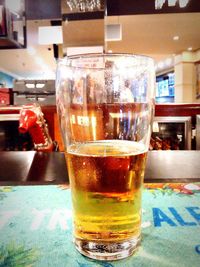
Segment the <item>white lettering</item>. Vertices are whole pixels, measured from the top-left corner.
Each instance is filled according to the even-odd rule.
[[[72,213],[71,210],[65,209],[58,209],[60,210],[55,210],[52,215],[48,225],[48,229],[50,230],[54,230],[56,228],[57,224],[59,225],[62,230],[66,230],[70,228],[69,227],[67,224],[67,220],[71,218],[72,217]]]
[[[77,117],[78,125],[86,126],[89,126],[89,117],[87,116],[79,116]]]
[[[155,9],[162,9],[163,5],[164,4],[166,0],[155,0]]]
[[[44,219],[44,217],[51,211],[48,209],[42,210],[38,210],[34,209],[32,212],[34,215],[35,216],[31,225],[30,229],[33,230],[33,231],[38,229],[42,223],[42,222]]]
[[[75,115],[72,115],[70,119],[71,123],[74,124],[76,123],[76,119]]]
[[[168,7],[175,7],[177,2],[179,3],[179,7],[181,8],[185,8],[188,5],[189,1],[190,0],[178,0],[178,1],[176,0],[155,0],[155,9],[162,9],[164,4],[167,2],[165,1],[167,1]]]

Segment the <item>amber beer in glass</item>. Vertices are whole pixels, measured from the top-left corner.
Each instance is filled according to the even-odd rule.
[[[57,70],[56,87],[56,100],[60,126],[64,142],[71,190],[73,209],[73,220],[74,242],[77,249],[82,254],[91,258],[103,260],[116,260],[132,255],[139,245],[141,237],[141,202],[144,173],[151,132],[152,118],[154,110],[154,96],[155,74],[153,60],[144,56],[125,54],[89,54],[71,57],[67,57],[59,61]]]

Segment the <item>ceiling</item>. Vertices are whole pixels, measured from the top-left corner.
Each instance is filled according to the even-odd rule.
[[[80,46],[87,46],[104,45],[104,20],[102,19],[96,19],[92,20],[84,20],[80,22],[81,21],[74,20],[76,21],[63,22],[62,26],[63,28],[63,46],[65,47]]]
[[[30,19],[27,23],[27,49],[7,49],[9,50],[4,49],[0,50],[0,71],[10,74],[16,78],[39,79],[45,79],[43,78],[50,79],[55,77],[56,63],[54,56],[53,49],[53,45],[38,45],[38,26],[51,26],[50,21],[48,20],[38,20],[34,21]]]
[[[172,57],[176,54],[186,51],[191,46],[193,51],[200,49],[200,36],[199,32],[200,26],[200,13],[180,13],[178,14],[139,15],[117,16],[112,16],[105,19],[105,24],[116,24],[120,23],[122,26],[122,40],[118,41],[108,42],[106,46],[108,50],[112,50],[112,52],[117,52],[142,54],[152,56],[158,62],[166,58]],[[52,45],[38,45],[38,26],[50,26],[50,20],[27,20],[27,49],[18,49],[0,50],[0,70],[12,75],[17,78],[44,79],[50,79],[55,78],[56,62]],[[103,20],[90,20],[86,21],[75,21],[63,22],[64,42],[64,46],[98,45],[103,44],[104,30],[104,25]],[[179,36],[179,40],[175,41],[173,39],[174,36]]]
[[[153,55],[168,55],[177,54],[187,50],[189,46],[196,50],[200,47],[200,36],[199,32],[200,28],[200,13],[182,13],[178,14],[170,14],[148,15],[134,15],[130,16],[110,17],[107,18],[107,24],[118,23],[122,24],[122,41],[108,43],[108,49],[115,51],[123,52],[126,51],[132,53],[139,53]],[[174,42],[173,38],[175,36],[179,36],[179,40]]]

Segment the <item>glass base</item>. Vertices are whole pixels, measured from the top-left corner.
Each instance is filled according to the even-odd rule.
[[[100,260],[104,260],[108,261],[122,259],[132,255],[137,249],[139,247],[141,239],[140,236],[139,237],[131,239],[121,241],[117,242],[95,241],[89,241],[76,238],[75,239],[75,245],[77,250],[82,254],[90,258]]]

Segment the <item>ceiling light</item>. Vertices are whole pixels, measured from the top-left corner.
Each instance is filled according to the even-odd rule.
[[[170,66],[172,63],[172,58],[168,58],[166,59],[165,60],[165,64],[166,66]]]
[[[76,11],[78,12],[95,11],[103,10],[103,1],[101,0],[66,0],[67,4],[71,11],[76,12]]]
[[[37,100],[42,102],[43,101],[47,100],[46,99],[45,97],[38,97]]]
[[[40,89],[44,87],[46,85],[43,83],[37,83],[36,86],[36,88],[40,88]]]
[[[173,39],[175,41],[179,40],[179,36],[174,36]]]
[[[191,51],[194,49],[192,47],[187,47],[189,48],[186,50]]]
[[[35,88],[35,84],[33,83],[26,83],[25,86],[30,89],[31,89]]]
[[[160,62],[159,61],[157,65],[158,69],[163,69],[164,67],[164,63],[165,62],[161,61]]]
[[[108,53],[112,53],[112,50],[108,50]]]

